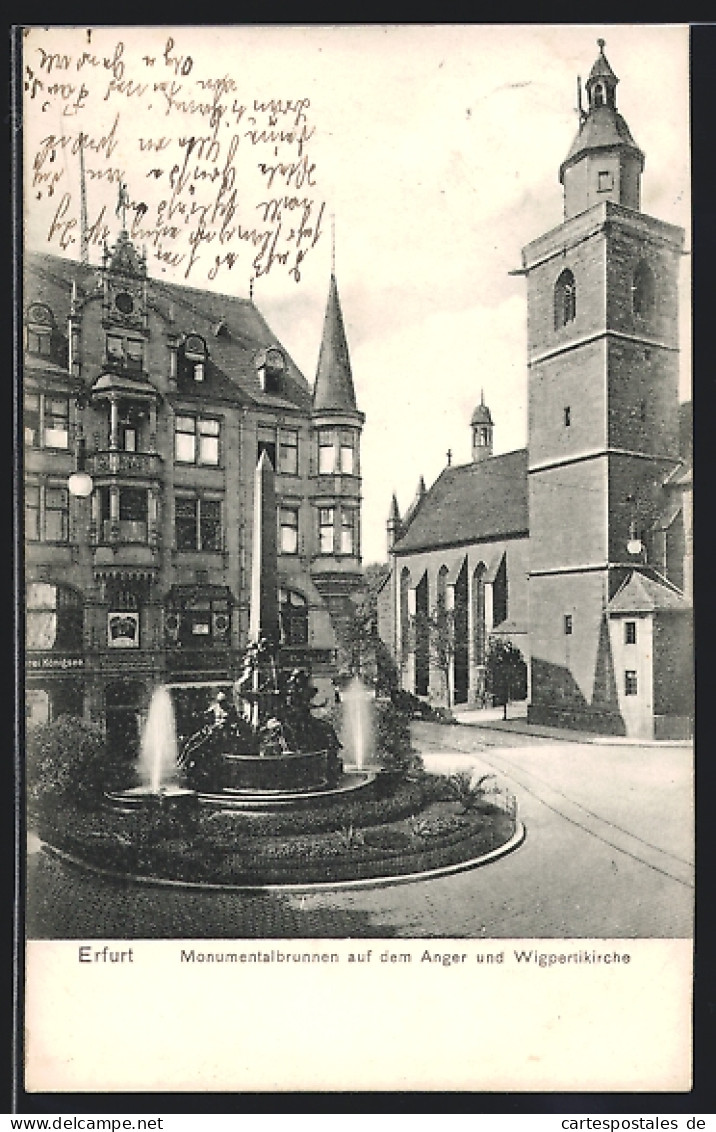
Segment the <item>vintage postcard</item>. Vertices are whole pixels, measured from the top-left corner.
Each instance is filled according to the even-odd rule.
[[[27,26],[18,36],[22,90],[22,418],[25,728],[18,755],[25,776],[27,825],[25,1087],[29,1093],[295,1090],[682,1091],[690,1089],[693,904],[692,477],[690,251],[689,39],[687,26]]]

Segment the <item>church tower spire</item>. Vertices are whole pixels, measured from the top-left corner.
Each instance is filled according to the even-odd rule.
[[[604,53],[605,40],[598,39],[599,52],[586,83],[588,106],[586,114],[580,113],[579,131],[559,172],[559,178],[564,187],[564,208],[565,220],[577,215],[601,201],[609,200],[637,211],[640,207],[640,180],[644,165],[644,155],[634,141],[626,122],[616,108],[616,87],[619,81]]]

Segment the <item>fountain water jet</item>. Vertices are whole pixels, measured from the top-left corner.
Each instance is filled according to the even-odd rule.
[[[158,794],[164,789],[177,786],[179,774],[176,729],[173,704],[169,690],[166,686],[159,686],[153,691],[146,721],[142,735],[138,767],[141,785],[153,794]]]
[[[349,757],[348,761],[359,770],[364,768],[369,758],[369,753],[373,748],[373,706],[371,693],[359,676],[354,676],[342,693],[343,715],[341,733],[341,741],[344,749]]]

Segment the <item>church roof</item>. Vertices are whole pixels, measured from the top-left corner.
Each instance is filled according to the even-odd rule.
[[[659,611],[683,612],[691,609],[690,603],[670,584],[656,577],[652,577],[634,570],[607,605],[608,614],[651,613]]]
[[[309,384],[250,299],[185,286],[149,277],[147,285],[149,309],[160,316],[168,329],[178,335],[195,333],[205,338],[208,351],[205,380],[198,386],[193,382],[177,386],[181,396],[200,399],[215,397],[245,404],[310,411],[311,393]],[[81,266],[75,262],[52,254],[29,252],[24,261],[26,301],[43,301],[51,307],[57,326],[66,326],[71,302],[71,280],[77,278],[80,306],[101,294],[101,268],[94,266]],[[280,346],[286,360],[286,369],[278,394],[262,391],[254,361],[258,353],[270,345]],[[102,343],[97,343],[96,356],[85,358],[84,373],[92,381],[101,374],[103,356]]]
[[[446,467],[427,493],[406,533],[396,543],[394,549],[398,554],[528,534],[527,449],[521,449],[476,463]]]
[[[325,316],[314,391],[314,409],[319,410],[357,410],[348,347],[335,277],[332,273]]]

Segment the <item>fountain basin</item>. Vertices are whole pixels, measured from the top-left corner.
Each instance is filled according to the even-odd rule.
[[[226,754],[221,755],[224,773],[222,787],[226,793],[294,794],[320,790],[328,785],[332,778],[331,753],[325,750],[313,752],[299,752],[278,755]]]
[[[149,786],[143,785],[124,790],[107,792],[106,799],[115,809],[134,810],[152,807],[157,811],[172,817],[182,817],[197,811],[198,805],[198,796],[196,791],[175,785],[166,786],[157,791]]]

